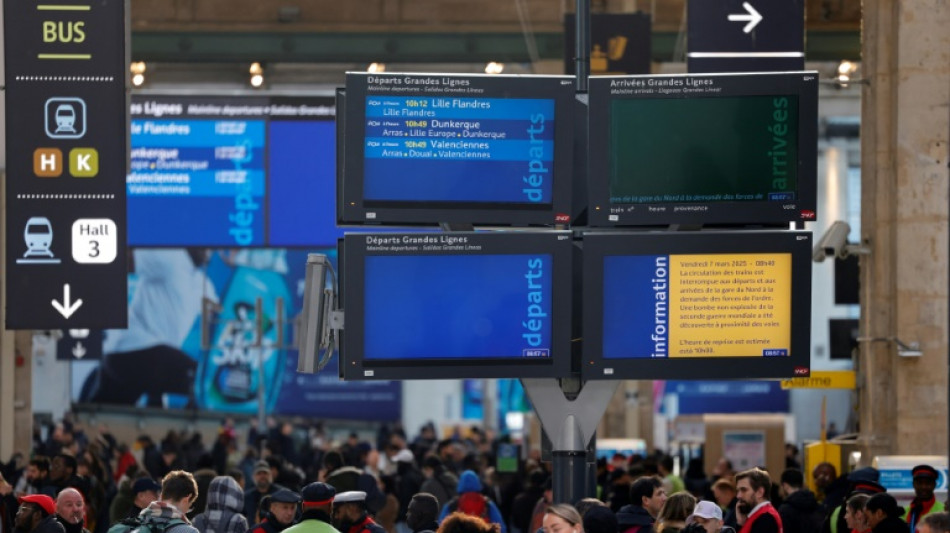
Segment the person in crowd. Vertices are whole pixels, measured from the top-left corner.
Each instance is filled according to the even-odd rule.
[[[667,499],[667,495],[659,476],[645,476],[635,480],[630,489],[630,503],[619,510],[617,516],[619,526],[618,533],[653,533],[655,520]]]
[[[436,533],[499,533],[499,528],[498,524],[491,524],[484,521],[483,519],[460,512],[455,512],[444,519]]]
[[[168,473],[162,480],[159,499],[150,503],[138,516],[136,520],[140,526],[144,526],[153,533],[198,533],[187,518],[186,514],[190,509],[197,496],[197,485],[191,473],[185,471],[177,470]],[[110,528],[109,533],[121,533],[115,529],[123,524]],[[133,524],[128,524],[127,531],[134,529]]]
[[[288,489],[281,489],[271,495],[265,496],[261,499],[258,514],[261,522],[250,527],[250,533],[278,533],[293,526],[297,515],[297,511],[302,499],[301,495]],[[329,517],[329,503],[326,507],[327,516]]]
[[[456,489],[458,495],[443,506],[440,516],[440,522],[448,515],[457,511],[470,515],[480,517],[489,523],[498,524],[501,533],[506,533],[504,521],[498,508],[492,501],[481,493],[482,485],[476,473],[471,470],[464,470],[460,476]]]
[[[574,507],[568,504],[563,503],[550,506],[545,513],[542,523],[543,533],[584,533],[581,515]]]
[[[440,508],[446,504],[450,500],[456,496],[456,489],[458,482],[458,478],[452,473],[447,471],[441,459],[438,456],[432,455],[424,457],[422,471],[425,478],[420,488],[420,492],[424,492],[429,493],[435,496],[439,503]]]
[[[258,461],[255,465],[253,473],[254,486],[244,492],[244,503],[243,514],[250,524],[257,521],[255,514],[262,497],[266,495],[270,495],[285,487],[274,484],[272,471],[269,464],[265,461]]]
[[[411,500],[406,515],[406,522],[412,533],[435,533],[439,526],[438,519],[440,508],[438,501],[434,495],[422,492],[414,495]]]
[[[682,491],[668,497],[668,498],[661,508],[656,518],[656,524],[655,529],[661,533],[677,533],[687,526],[686,521],[693,512],[696,505],[696,498],[686,491]]]
[[[719,479],[724,479],[733,480],[736,473],[731,461],[725,457],[721,457],[717,462],[712,471],[711,481],[714,482]]]
[[[243,514],[244,493],[236,481],[228,476],[217,476],[212,479],[208,486],[204,511],[196,515],[192,522],[194,527],[201,533],[245,533],[249,530],[247,521]]]
[[[859,494],[872,495],[885,492],[885,488],[875,481],[879,478],[879,473],[876,469],[870,468],[863,468],[850,473],[848,478],[851,483],[851,490],[849,497]],[[847,533],[848,527],[844,517],[847,505],[843,504],[832,511],[825,520],[822,525],[821,533]]]
[[[15,532],[20,533],[66,533],[63,527],[55,517],[55,502],[51,497],[45,494],[35,494],[19,498],[19,507],[15,516]]]
[[[736,509],[738,502],[736,495],[736,489],[734,481],[731,479],[720,478],[713,483],[711,489],[715,502],[723,510],[723,525],[734,529],[738,529],[736,514]]]
[[[685,490],[685,483],[682,478],[674,473],[674,468],[675,462],[673,457],[669,455],[665,455],[659,460],[658,464],[659,474],[669,486],[668,494],[672,495]]]
[[[782,528],[784,533],[819,533],[824,518],[814,493],[804,486],[804,476],[801,470],[795,469],[786,469],[780,477],[780,484],[784,499],[783,503],[779,506],[778,511],[782,521]]]
[[[7,481],[0,470],[0,533],[11,533],[14,529],[16,511],[19,505],[15,493],[14,486]]]
[[[700,500],[696,505],[693,511],[686,520],[687,528],[695,525],[701,527],[705,533],[735,533],[734,530],[723,525],[723,513],[721,507],[716,503],[706,500]]]
[[[196,459],[196,469],[193,473],[196,482],[198,486],[198,498],[188,516],[192,521],[196,515],[205,510],[207,503],[207,497],[211,481],[218,476],[214,468],[213,460],[209,454],[203,454]],[[241,500],[243,501],[243,490]]]
[[[601,506],[606,507],[606,504],[602,501],[596,498],[587,497],[589,498],[584,498],[576,502],[574,506],[577,511],[581,516],[583,518],[589,510],[593,507],[597,506]]]
[[[343,454],[335,450],[331,450],[324,455],[323,462],[325,473],[324,481],[334,487],[337,493],[359,491],[367,493],[366,503],[368,510],[372,513],[379,512],[386,503],[386,496],[379,487],[377,477],[353,466],[347,466],[344,461]]]
[[[366,504],[366,493],[362,491],[350,491],[336,494],[333,499],[333,525],[342,533],[388,533],[370,517]]]
[[[771,488],[771,479],[767,472],[757,468],[753,468],[736,474],[736,482],[738,502],[737,509],[737,516],[738,522],[741,527],[740,533],[783,533],[781,518],[768,499]]]
[[[31,458],[24,472],[18,481],[15,487],[15,493],[19,496],[34,494],[39,494],[41,489],[46,483],[49,474],[50,466],[50,459],[44,456],[38,455]]]
[[[85,517],[86,511],[83,497],[76,488],[68,487],[61,490],[55,501],[55,517],[63,527],[66,533],[91,533],[84,526]]]
[[[48,478],[48,483],[41,489],[41,493],[54,497],[63,489],[67,487],[73,487],[79,489],[82,494],[88,486],[76,475],[78,464],[75,457],[67,453],[57,453],[51,461],[50,472]]]
[[[153,502],[158,500],[161,489],[161,485],[151,478],[146,476],[136,479],[132,484],[132,494],[133,498],[131,507],[128,514],[129,517],[136,517]]]
[[[415,457],[409,449],[401,449],[393,455],[392,459],[395,463],[396,469],[394,491],[399,504],[399,510],[396,518],[397,528],[404,528],[398,531],[408,532],[408,527],[405,523],[409,504],[415,494],[420,492],[424,479],[423,475],[415,465]]]
[[[515,497],[511,510],[511,515],[509,521],[511,528],[511,533],[535,533],[529,530],[534,507],[543,496],[544,492],[544,485],[548,477],[547,473],[542,469],[538,468],[531,471],[527,477],[527,482],[523,491]]]
[[[601,506],[593,506],[588,509],[586,513],[582,514],[583,533],[617,533],[618,529],[618,524],[616,515],[605,505]]]
[[[901,518],[904,513],[904,509],[899,506],[895,498],[891,495],[885,492],[871,496],[866,503],[864,512],[867,522],[873,533],[911,533],[907,523]]]
[[[686,489],[698,499],[705,498],[711,489],[711,483],[706,476],[704,470],[702,457],[698,457],[690,459],[683,479]]]
[[[920,533],[950,533],[950,513],[944,512],[935,512],[927,515],[919,521],[917,531]]]
[[[936,500],[934,493],[938,476],[936,469],[929,465],[924,464],[916,466],[912,469],[913,485],[915,497],[905,511],[906,520],[911,531],[914,532],[920,519],[931,513],[946,511],[943,503]]]
[[[821,502],[822,510],[826,515],[843,503],[849,493],[849,479],[844,476],[839,477],[835,466],[827,462],[822,462],[815,466],[812,472],[813,481],[817,491],[816,497]]]
[[[333,519],[331,515],[334,497],[336,496],[336,491],[331,485],[321,482],[313,482],[303,487],[300,496],[302,514],[298,523],[286,529],[285,533],[340,533],[332,524]],[[266,533],[276,533],[271,530]],[[280,493],[274,495],[275,499]]]
[[[864,511],[866,503],[870,496],[866,494],[854,494],[847,499],[845,510],[845,521],[850,533],[870,533],[870,528],[866,521]]]
[[[543,488],[542,498],[537,501],[532,511],[531,521],[528,529],[526,533],[534,533],[543,527],[543,516],[549,506],[553,504],[553,478],[549,476],[545,481]]]

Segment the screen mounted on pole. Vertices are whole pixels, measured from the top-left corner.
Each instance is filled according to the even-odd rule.
[[[574,86],[572,76],[513,76],[350,73],[346,76],[344,142],[338,215],[340,224],[435,224],[446,222],[503,225],[548,225],[570,223]]]
[[[569,232],[346,234],[341,253],[343,269],[343,302],[346,322],[341,361],[341,374],[344,379],[432,379],[562,377],[569,374],[570,362],[572,238]]]
[[[816,202],[818,77],[816,72],[673,75],[590,78],[590,134],[589,219],[592,226],[695,224],[778,224],[815,219]]]
[[[811,234],[807,232],[734,232],[654,233],[591,233],[584,235],[583,306],[584,353],[582,371],[584,379],[725,379],[784,378],[808,375],[810,366]]]

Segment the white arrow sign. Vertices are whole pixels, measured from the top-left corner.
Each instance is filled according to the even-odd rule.
[[[743,29],[744,33],[750,33],[763,18],[761,14],[756,10],[747,2],[743,2],[742,6],[747,12],[747,14],[728,14],[728,21],[735,21],[748,22]]]
[[[71,296],[70,295],[70,284],[64,284],[63,289],[63,302],[61,303],[54,299],[51,302],[54,308],[67,319],[82,305],[83,301],[79,299],[72,303],[70,303]]]
[[[73,347],[72,352],[77,359],[81,359],[87,352],[87,351],[81,343],[77,341],[76,345]]]

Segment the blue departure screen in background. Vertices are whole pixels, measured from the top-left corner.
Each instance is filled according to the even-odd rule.
[[[455,360],[496,358],[550,357],[553,259],[549,254],[508,255],[365,256],[364,360],[450,359]]]
[[[367,202],[461,202],[529,204],[543,205],[552,203],[554,171],[554,116],[555,104],[554,99],[417,97],[377,96],[366,97],[366,125],[364,155],[364,197]]]
[[[129,226],[129,242],[134,245],[264,245],[265,147],[265,123],[261,120],[193,120],[137,119],[131,123],[131,174],[127,177]]]
[[[335,123],[331,121],[272,121],[269,125],[269,226],[267,231],[269,244],[273,246],[304,246],[316,244],[333,245],[343,234],[343,230],[337,228],[334,204],[335,192]]]

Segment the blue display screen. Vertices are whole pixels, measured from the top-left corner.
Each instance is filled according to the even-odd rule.
[[[127,177],[129,238],[130,245],[201,245],[214,244],[248,246],[264,244],[265,148],[266,143],[265,122],[261,120],[206,120],[138,119],[131,123],[131,174]]]
[[[461,202],[551,204],[554,173],[554,121],[555,103],[553,99],[507,98],[476,98],[368,96],[366,100],[366,123],[364,153],[364,199],[369,202]]]
[[[269,158],[269,216],[268,239],[270,244],[276,246],[303,246],[316,244],[331,245],[343,235],[343,230],[336,227],[334,200],[335,196],[335,123],[331,121],[274,121],[269,124],[270,143]]]
[[[364,359],[371,360],[443,359],[550,357],[552,330],[552,288],[553,260],[549,254],[508,255],[367,256],[365,260],[364,311]]]

